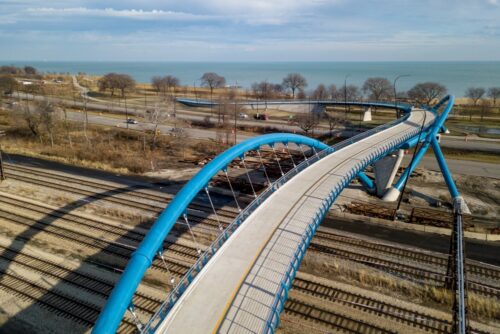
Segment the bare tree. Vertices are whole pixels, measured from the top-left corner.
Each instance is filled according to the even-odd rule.
[[[22,117],[26,123],[26,124],[28,128],[34,136],[39,137],[40,133],[39,128],[41,123],[40,114],[31,109],[29,101],[22,107],[21,113],[22,111]]]
[[[499,100],[500,96],[500,87],[492,87],[488,89],[488,97],[492,99],[493,105],[494,107],[496,104],[498,98]]]
[[[313,91],[312,98],[316,100],[324,100],[328,99],[329,96],[328,91],[325,86],[324,84],[319,84],[315,90]]]
[[[17,87],[17,82],[12,75],[6,74],[8,75],[0,75],[0,99],[3,95],[8,94],[12,94]]]
[[[491,108],[491,102],[488,100],[485,99],[481,101],[481,123],[484,119],[484,117],[486,113],[486,111],[490,106]]]
[[[391,95],[392,89],[393,88],[390,82],[387,78],[379,77],[373,77],[367,79],[364,83],[362,88],[363,92],[368,93],[370,99],[377,101],[384,99],[388,99]]]
[[[330,137],[333,135],[333,131],[337,126],[342,124],[343,120],[342,118],[335,114],[325,112],[324,115],[328,122],[329,127]]]
[[[261,82],[257,82],[252,84],[251,88],[253,93],[257,99],[260,99],[266,101],[274,95],[274,84],[268,83],[267,81],[263,81]]]
[[[336,98],[339,100],[342,100],[346,99],[348,101],[357,101],[361,98],[361,94],[359,89],[357,86],[353,85],[347,85],[347,87],[343,86],[338,89]]]
[[[445,95],[447,91],[446,87],[438,83],[434,82],[425,82],[423,83],[419,83],[409,90],[407,94],[409,98],[415,101],[420,104],[431,105],[432,101],[441,97]]]
[[[338,97],[338,92],[337,88],[335,84],[333,84],[329,86],[329,93],[332,99],[336,100]]]
[[[71,124],[68,120],[67,115],[67,110],[65,105],[63,104],[61,104],[57,107],[59,107],[63,114],[63,120],[62,125],[64,130],[65,130],[68,141],[70,148],[73,148],[73,146],[71,134]]]
[[[152,134],[151,145],[151,149],[155,149],[157,144],[157,140],[159,132],[159,125],[163,123],[167,118],[168,120],[169,115],[173,110],[172,101],[168,100],[167,99],[166,103],[156,103],[153,109],[146,110],[145,119],[153,125]]]
[[[24,73],[29,76],[36,76],[38,73],[37,69],[32,66],[25,66],[23,69]]]
[[[135,88],[135,81],[129,74],[108,73],[98,80],[98,86],[100,91],[105,91],[109,89],[111,91],[111,95],[114,96],[115,89],[121,91],[122,97],[125,97],[125,91],[131,90]]]
[[[473,101],[474,106],[476,106],[479,100],[484,96],[485,92],[486,92],[484,88],[480,87],[471,87],[466,90],[465,96]]]
[[[306,99],[307,97],[306,93],[303,89],[299,89],[298,93],[297,94],[297,98],[300,99]]]
[[[163,78],[163,79],[165,82],[166,86],[170,93],[175,93],[175,90],[177,86],[179,86],[180,81],[177,77],[170,75],[168,75]],[[224,81],[225,83],[225,80]]]
[[[216,88],[220,88],[225,86],[226,80],[225,78],[213,72],[208,72],[203,74],[201,78],[201,82],[202,86],[207,87],[211,90],[210,91],[211,101],[213,101],[213,90]]]
[[[136,84],[135,80],[129,75],[125,74],[120,74],[118,78],[117,85],[116,87],[121,91],[121,96],[125,98],[125,91],[129,91],[134,89]]]
[[[309,132],[309,131],[313,131],[314,129],[318,124],[318,118],[316,114],[312,112],[308,112],[310,113],[303,113],[299,115],[295,118],[295,122],[297,126],[299,126],[308,136]]]
[[[307,82],[305,78],[301,75],[298,73],[290,73],[283,79],[282,86],[286,89],[290,89],[292,92],[292,98],[295,98],[295,91],[298,90],[303,90],[306,86],[307,88]]]
[[[160,92],[164,92],[166,87],[165,82],[161,76],[155,76],[151,78],[151,83],[155,91],[159,94]]]
[[[49,136],[50,142],[52,148],[54,145],[54,131],[60,119],[59,115],[56,109],[53,104],[47,101],[43,101],[36,104],[35,110],[39,115],[40,122]]]

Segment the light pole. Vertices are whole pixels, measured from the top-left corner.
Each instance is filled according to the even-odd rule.
[[[347,78],[351,75],[349,74],[345,76],[344,85],[344,103],[345,115],[346,120],[347,118]]]
[[[393,83],[394,93],[394,102],[396,113],[397,118],[399,118],[399,112],[397,108],[397,97],[396,84],[397,80],[398,80],[403,77],[408,77],[411,75],[407,74],[402,74],[404,75],[399,75],[395,78]]]

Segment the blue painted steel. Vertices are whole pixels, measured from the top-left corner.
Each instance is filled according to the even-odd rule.
[[[263,145],[271,145],[278,142],[285,143],[291,142],[305,145],[322,150],[325,155],[331,153],[333,149],[318,141],[310,138],[292,134],[281,133],[261,136],[249,139],[229,149],[217,157],[203,168],[197,175],[186,184],[169,205],[161,214],[139,247],[132,256],[126,268],[99,317],[93,330],[97,334],[115,332],[126,310],[130,305],[131,299],[146,270],[150,267],[155,255],[159,251],[164,240],[177,220],[185,211],[190,202],[206,185],[217,172],[225,169],[232,160],[251,150],[256,149]],[[380,130],[389,127],[406,119],[411,107],[399,104],[398,109],[402,110],[406,115],[402,118],[380,127],[354,137],[347,141],[334,146],[340,148]],[[352,105],[394,108],[394,105],[387,103],[377,103],[347,102]],[[208,256],[202,256],[199,266],[203,266],[208,260]],[[345,104],[331,101],[318,101],[327,104]],[[284,101],[278,103],[298,103],[296,102]],[[261,201],[257,200],[253,205],[259,205]],[[195,101],[199,104],[204,102]],[[352,173],[351,178],[356,176]],[[227,234],[227,230],[222,234]],[[221,244],[225,241],[221,239]],[[240,224],[237,224],[234,229]]]
[[[360,180],[365,187],[366,187],[369,192],[373,192],[377,189],[376,188],[375,184],[372,179],[367,176],[364,172],[360,172],[358,175],[359,180]]]
[[[325,105],[347,105],[369,107],[396,108],[406,113],[411,111],[411,105],[404,103],[398,103],[397,107],[393,103],[377,102],[366,101],[368,102],[349,101],[345,102],[344,101],[324,100],[273,100],[271,101],[241,101],[237,104],[244,105],[271,105],[286,104],[295,105],[302,104]],[[212,102],[208,100],[182,98],[178,98],[177,102],[193,107],[209,107],[218,105],[218,102]]]
[[[434,136],[431,140],[431,144],[443,176],[450,192],[451,197],[454,198],[458,197],[460,195],[456,186],[451,176],[451,172],[450,172],[442,152],[437,140]]]
[[[132,297],[144,275],[146,271],[151,265],[155,256],[161,248],[164,240],[177,220],[186,210],[191,201],[195,198],[199,191],[204,189],[213,176],[221,170],[225,169],[232,160],[241,156],[246,152],[257,149],[264,145],[268,145],[276,143],[293,143],[305,145],[321,150],[330,150],[329,146],[315,139],[299,135],[284,133],[277,133],[264,135],[248,139],[228,149],[209,163],[200,171],[185,185],[159,217],[138,248],[133,254],[119,281],[113,290],[93,329],[93,333],[97,334],[108,333],[115,333],[124,314],[131,302]]]
[[[323,200],[323,204],[319,210],[303,236],[301,241],[295,252],[294,259],[288,267],[287,272],[281,283],[276,295],[267,319],[265,327],[262,333],[267,334],[273,333],[279,324],[279,316],[284,307],[285,302],[288,296],[288,292],[291,287],[295,275],[306,250],[314,235],[316,230],[331,206],[344,188],[348,186],[352,179],[369,165],[393,151],[402,147],[406,141],[415,136],[418,136],[418,132],[414,132],[398,142],[387,145],[381,149],[373,153],[369,158],[362,161],[357,165],[356,170],[348,175],[344,175],[342,185],[331,190],[330,194]]]
[[[426,130],[422,136],[424,138],[422,146],[418,151],[410,166],[408,166],[394,186],[400,192],[406,180],[411,174],[419,163],[433,141],[436,141],[436,137],[438,133],[443,127],[448,115],[452,108],[455,99],[453,95],[448,95],[437,103],[431,111],[436,112],[443,104],[447,102],[447,104],[440,115],[437,118],[430,128]],[[452,179],[451,174],[445,163],[441,150],[439,149],[438,153],[434,152],[439,164],[443,163],[444,168],[441,169],[443,175],[446,181],[449,190],[453,198],[459,195],[458,191]],[[407,144],[416,144],[417,140],[414,138]]]
[[[146,325],[141,333],[154,333],[157,327],[186,290],[191,282],[193,277],[202,270],[207,263],[230,237],[244,221],[248,217],[251,215],[254,210],[285,183],[303,170],[334,151],[339,150],[347,146],[393,126],[406,120],[409,115],[408,113],[401,118],[359,134],[318,153],[310,157],[296,166],[281,177],[265,190],[246,207],[240,213],[230,225],[219,236],[184,276],[155,314]],[[412,136],[409,136],[404,139],[406,140]],[[352,178],[355,174],[351,173]]]

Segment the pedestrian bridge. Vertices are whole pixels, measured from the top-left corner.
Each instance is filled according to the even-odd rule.
[[[115,288],[94,329],[94,333],[115,333],[126,309],[132,310],[129,305],[136,288],[175,221],[182,215],[192,198],[208,183],[207,179],[227,164],[228,159],[265,144],[280,142],[285,143],[293,142],[323,150],[304,161],[274,183],[254,200],[218,238],[177,286],[159,310],[140,331],[148,333],[272,333],[278,325],[280,315],[296,272],[311,240],[326,213],[337,197],[353,178],[360,177],[364,184],[373,190],[374,184],[363,172],[366,167],[398,149],[411,147],[422,141],[420,149],[410,165],[389,192],[391,197],[400,191],[402,185],[427,149],[432,144],[451,194],[458,206],[464,204],[452,180],[436,139],[453,104],[453,97],[447,97],[432,109],[403,109],[404,116],[386,125],[376,128],[337,145],[330,147],[301,136],[282,134],[262,136],[240,143],[212,161],[194,178],[181,191],[162,214],[129,263],[119,283]]]

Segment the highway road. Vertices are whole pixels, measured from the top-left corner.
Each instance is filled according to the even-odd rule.
[[[450,159],[446,159],[453,174],[462,174],[485,177],[500,178],[500,164],[473,161]],[[89,123],[125,128],[126,124],[124,120],[91,114],[89,114]],[[186,133],[190,138],[205,139],[215,139],[215,132],[212,130],[208,130],[193,128],[185,128]],[[425,156],[422,160],[420,166],[430,170],[439,171],[439,166],[434,156]],[[154,124],[142,123],[137,124],[129,124],[130,129],[142,131],[146,130],[150,130],[154,128]],[[73,121],[82,122],[84,116],[83,112],[68,112],[68,118]],[[173,126],[164,125],[160,125],[159,128],[162,133],[167,134],[176,134],[172,130]],[[477,143],[473,141],[464,142],[459,140],[451,139],[446,143],[456,144],[465,144],[469,145]],[[500,149],[500,144],[495,142],[480,142],[486,145],[490,145],[496,150]],[[241,141],[252,136],[248,134],[237,134],[237,140]],[[411,153],[404,160],[407,164],[411,158]],[[457,148],[462,146],[456,145]]]
[[[441,141],[441,146],[445,148],[462,149],[460,150],[484,151],[500,153],[500,140],[480,138],[476,137],[470,138],[466,141],[463,137],[458,137],[443,135]],[[88,109],[100,111],[104,113],[108,112],[123,113],[128,112],[133,118],[133,115],[143,115],[145,110],[142,108],[125,108],[116,104],[99,102],[94,98],[93,101],[85,103]],[[295,133],[296,132],[302,132],[298,126],[289,124],[284,121],[258,121],[251,119],[239,119],[238,124],[247,126],[266,127],[273,127],[283,131]],[[83,108],[84,102],[51,97],[47,98],[42,96],[20,93],[20,98],[40,101],[46,99],[52,102]],[[207,114],[202,112],[197,112],[189,110],[178,109],[176,113],[177,119],[192,121],[203,121]],[[186,130],[190,137],[195,138],[204,139],[215,138],[214,131],[201,129],[187,128]],[[103,116],[91,116],[89,120],[91,123],[116,126],[117,125],[121,126],[118,119],[109,117]],[[143,124],[135,126],[130,126],[130,128],[139,130],[146,129],[151,129],[153,125]],[[344,137],[351,136],[358,133],[357,131],[348,131],[337,129]],[[160,129],[163,133],[170,133],[172,127],[168,126],[161,126]],[[323,127],[315,130],[316,133],[325,133],[329,130]],[[238,135],[238,141],[248,138],[248,135]],[[78,120],[77,116],[73,116],[72,120]],[[19,93],[15,92],[13,96],[17,97]],[[216,119],[215,115],[212,120]]]

